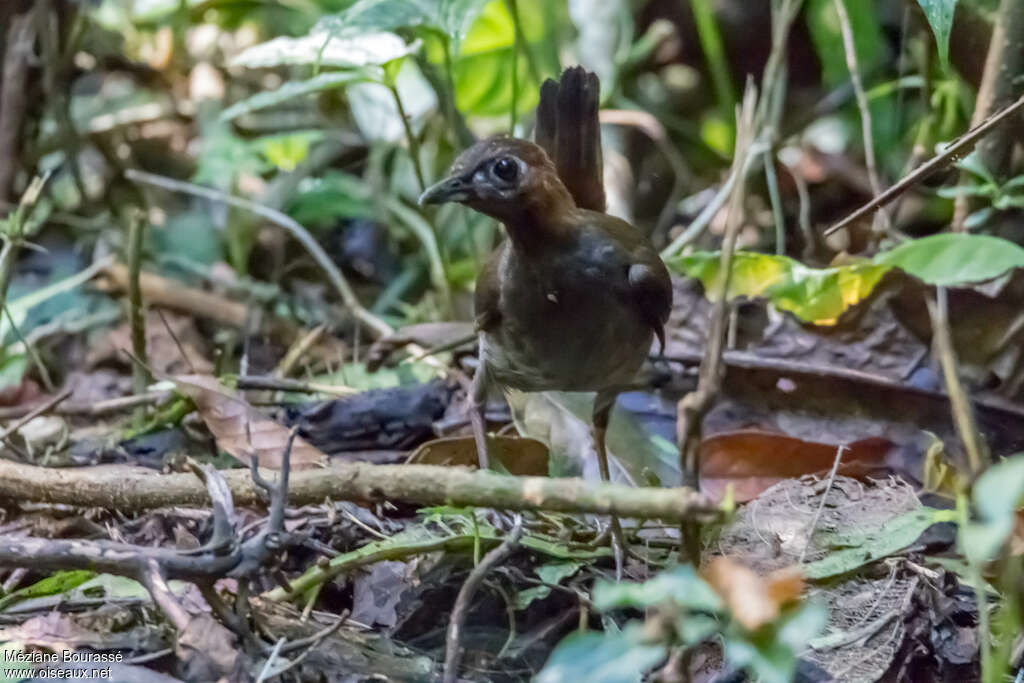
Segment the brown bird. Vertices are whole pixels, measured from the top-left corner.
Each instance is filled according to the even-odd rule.
[[[576,66],[565,71],[559,84],[549,79],[542,87],[535,134],[538,144],[517,138],[495,137],[476,143],[457,158],[446,178],[424,191],[420,204],[458,202],[502,222],[509,238],[496,249],[476,280],[475,317],[481,360],[473,381],[471,417],[481,468],[489,466],[483,410],[491,383],[526,391],[597,391],[593,412],[594,435],[602,480],[610,479],[604,439],[610,412],[618,393],[631,382],[650,351],[655,336],[664,347],[663,327],[670,312],[672,292],[668,271],[643,233],[629,223],[604,213],[597,77]],[[618,521],[611,519],[617,568],[621,571],[622,536]]]

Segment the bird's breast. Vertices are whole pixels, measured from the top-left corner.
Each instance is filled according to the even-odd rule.
[[[489,372],[499,383],[526,391],[548,390],[591,391],[627,383],[633,378],[649,351],[652,340],[651,328],[642,320],[627,293],[627,269],[606,258],[584,258],[581,263],[577,254],[564,259],[551,259],[541,268],[513,264],[504,269],[501,291],[499,323],[483,335],[481,350]]]

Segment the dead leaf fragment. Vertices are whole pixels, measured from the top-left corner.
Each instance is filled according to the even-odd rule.
[[[500,461],[511,474],[519,476],[548,476],[548,447],[537,439],[525,437],[497,436],[488,436],[488,453],[491,458]],[[476,467],[478,463],[477,450],[473,436],[456,436],[436,439],[422,444],[407,459],[408,464],[423,464]]]
[[[803,589],[803,581],[798,566],[790,567],[779,570],[766,577],[762,577],[748,567],[728,557],[722,556],[713,559],[703,571],[704,577],[712,587],[725,601],[733,617],[748,631],[755,631],[777,620],[784,606],[799,599]]]
[[[257,456],[259,466],[280,470],[290,431],[247,403],[213,377],[200,375],[178,375],[170,378],[175,384],[179,392],[191,398],[216,441],[218,447],[248,466],[253,455]],[[326,465],[327,455],[298,436],[292,447],[290,462],[293,468],[301,469]]]

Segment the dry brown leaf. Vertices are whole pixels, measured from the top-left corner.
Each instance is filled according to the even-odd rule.
[[[257,455],[259,466],[279,470],[288,440],[289,430],[250,405],[211,376],[199,375],[179,375],[170,377],[180,392],[192,399],[204,421],[217,442],[218,447],[248,466],[253,455]],[[298,436],[294,442],[291,454],[291,467],[301,469],[325,465],[328,456]]]
[[[790,567],[779,570],[766,577],[762,577],[753,570],[727,557],[721,556],[713,559],[703,571],[704,577],[716,592],[722,597],[736,621],[749,631],[754,631],[777,620],[783,606],[799,599],[803,589],[803,581],[798,567]]]
[[[505,436],[488,436],[488,453],[491,458],[501,462],[511,474],[519,476],[548,476],[548,447],[540,441],[532,438]],[[423,444],[414,451],[406,461],[410,464],[423,464],[476,467],[478,463],[477,450],[473,436],[456,436],[436,439]]]
[[[785,479],[798,478],[807,474],[826,475],[834,463],[837,445],[807,441],[775,432],[756,429],[743,429],[718,434],[705,438],[701,445],[701,491],[713,499],[722,499],[729,484],[733,484],[733,494],[736,501],[745,502],[757,497],[761,492]],[[887,440],[879,438],[869,438],[846,444],[837,474],[859,478],[906,470],[900,459],[900,450]]]

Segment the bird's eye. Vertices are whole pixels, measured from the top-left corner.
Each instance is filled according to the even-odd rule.
[[[500,179],[506,181],[511,181],[515,179],[518,174],[519,170],[518,166],[512,158],[504,157],[498,160],[494,165],[493,170],[494,174]]]

